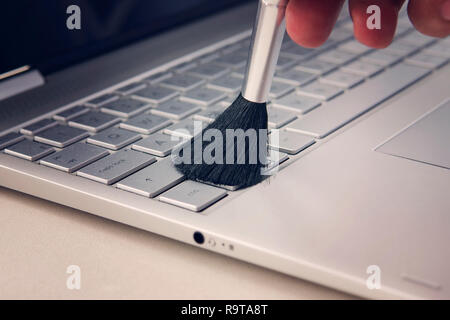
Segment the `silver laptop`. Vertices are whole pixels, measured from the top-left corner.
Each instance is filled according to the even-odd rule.
[[[351,21],[345,9],[329,40],[319,49],[303,49],[285,36],[270,95],[269,127],[280,136],[269,145],[275,160],[270,165],[278,171],[256,186],[234,191],[187,180],[174,169],[169,155],[176,144],[192,136],[193,121],[210,122],[234,100],[241,87],[256,8],[256,2],[191,0],[182,2],[167,0],[158,4],[144,0],[109,1],[107,5],[85,0],[70,8],[60,2],[52,4],[36,4],[25,13],[17,2],[1,14],[0,29],[9,31],[2,47],[0,67],[0,186],[12,189],[152,232],[208,250],[363,297],[376,298],[450,298],[450,250],[450,65],[450,39],[429,38],[413,30],[405,13],[401,14],[394,43],[387,49],[373,50],[360,44],[353,38]],[[28,19],[18,19],[18,13],[27,15]]]

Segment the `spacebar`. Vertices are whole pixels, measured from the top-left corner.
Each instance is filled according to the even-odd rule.
[[[384,101],[412,84],[427,75],[429,71],[419,67],[403,64],[398,64],[376,77],[367,81],[358,87],[331,101],[327,104],[312,111],[304,118],[296,120],[287,126],[287,130],[301,133],[311,135],[318,138],[323,138]]]

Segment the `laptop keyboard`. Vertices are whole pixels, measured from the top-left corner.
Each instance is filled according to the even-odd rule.
[[[148,198],[193,211],[201,211],[219,201],[232,191],[184,179],[173,167],[169,155],[175,146],[194,135],[194,120],[203,126],[212,121],[235,99],[241,88],[250,41],[246,38],[216,51],[132,83],[36,122],[0,137],[0,148],[4,153],[88,179]],[[273,132],[269,137],[271,153],[270,167],[274,167],[290,158],[298,157],[306,149],[369,110],[447,63],[450,58],[450,39],[438,40],[424,36],[413,30],[405,14],[400,17],[396,38],[391,46],[382,50],[373,50],[357,42],[352,36],[352,23],[344,13],[327,43],[318,49],[301,48],[285,36],[268,102],[269,128],[279,129],[278,139],[274,139]]]

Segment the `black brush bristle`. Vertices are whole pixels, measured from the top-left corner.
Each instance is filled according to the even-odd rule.
[[[267,156],[267,140],[268,118],[266,103],[257,103],[251,102],[239,95],[235,101],[213,122],[203,129],[202,133],[195,136],[187,145],[192,151],[190,157],[190,161],[184,161],[175,165],[179,172],[183,173],[187,179],[225,186],[242,188],[251,186],[256,184],[263,180],[262,170],[266,166]],[[208,165],[205,161],[195,161],[199,154],[195,152],[195,140],[200,138],[202,151],[211,143],[216,139],[211,137],[209,141],[203,141],[204,134],[209,129],[217,129],[222,134],[223,140],[223,151],[220,157],[224,161],[221,163],[216,162]],[[226,139],[228,129],[236,130],[241,129],[245,132],[250,129],[255,130],[257,139],[256,144],[254,140],[246,139],[245,147],[237,146],[237,140],[233,139]],[[226,151],[234,150],[228,159],[233,159],[232,164],[227,159]],[[258,154],[256,162],[254,160],[254,154]],[[216,151],[212,155],[219,156]],[[181,153],[185,152],[182,148]]]

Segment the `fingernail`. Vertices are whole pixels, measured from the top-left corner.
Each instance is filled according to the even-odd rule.
[[[448,0],[444,2],[441,7],[441,14],[444,19],[450,21],[450,0]]]

